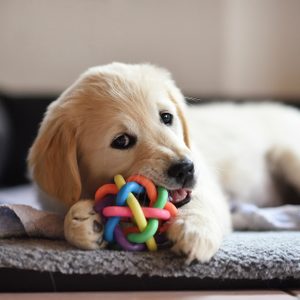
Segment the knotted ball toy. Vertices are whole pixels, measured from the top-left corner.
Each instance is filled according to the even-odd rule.
[[[126,182],[121,175],[114,176],[114,184],[107,184],[102,186],[96,191],[94,208],[104,220],[104,238],[109,244],[116,243],[123,249],[129,251],[141,251],[147,248],[151,251],[157,250],[159,244],[163,233],[166,231],[168,225],[166,222],[177,215],[177,209],[172,203],[168,201],[168,192],[165,188],[159,187],[157,189],[153,182],[145,177],[140,175],[136,175],[129,177]],[[149,204],[146,206],[141,206],[136,196],[143,196],[143,198]]]

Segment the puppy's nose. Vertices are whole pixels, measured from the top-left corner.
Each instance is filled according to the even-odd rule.
[[[172,164],[169,168],[167,172],[169,177],[176,179],[176,182],[184,186],[186,186],[190,184],[193,180],[194,176],[194,166],[193,162],[187,159],[184,159]]]

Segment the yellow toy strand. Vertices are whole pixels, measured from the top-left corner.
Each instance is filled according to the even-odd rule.
[[[138,201],[132,193],[130,193],[127,199],[127,203],[131,210],[138,227],[141,232],[145,229],[147,225],[147,221],[144,215],[141,207]],[[122,186],[126,184],[126,182],[122,176],[117,174],[114,178],[115,183],[119,190],[123,187]],[[149,251],[156,251],[157,249],[157,245],[155,240],[153,237],[146,241],[147,248],[148,246]]]

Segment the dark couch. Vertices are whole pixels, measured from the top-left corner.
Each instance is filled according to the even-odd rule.
[[[52,101],[57,97],[53,96],[16,96],[1,94],[0,92],[0,187],[14,186],[28,182],[26,168],[26,158],[28,150],[35,137],[36,136],[39,124],[48,105]]]

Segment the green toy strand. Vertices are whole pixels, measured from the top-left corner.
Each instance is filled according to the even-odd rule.
[[[152,237],[153,237],[157,230],[159,225],[159,221],[156,219],[149,219],[148,223],[144,231],[137,233],[132,233],[128,234],[127,238],[130,242],[139,243],[143,243],[150,239]],[[158,196],[157,201],[154,203],[153,207],[163,209],[165,206],[168,200],[168,193],[166,189],[161,187],[158,187]]]

